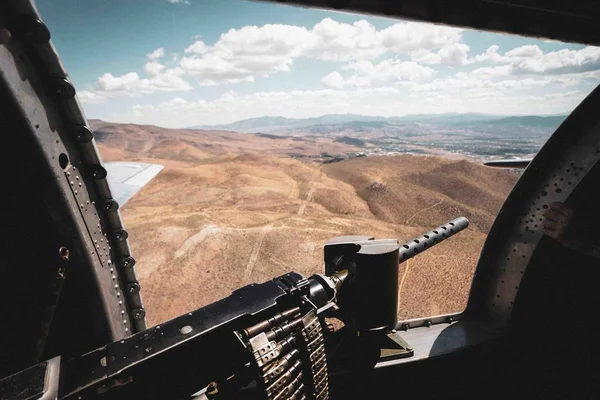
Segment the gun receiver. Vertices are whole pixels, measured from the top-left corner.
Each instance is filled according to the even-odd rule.
[[[339,237],[326,242],[324,250],[325,275],[317,274],[307,278],[293,272],[261,284],[251,284],[235,291],[228,297],[197,310],[70,360],[57,357],[0,380],[0,394],[7,399],[19,398],[12,388],[37,387],[42,393],[51,392],[61,399],[96,398],[118,399],[145,398],[187,398],[200,389],[205,388],[200,396],[206,399],[225,398],[239,398],[244,393],[270,399],[315,399],[324,400],[329,399],[327,342],[343,356],[334,360],[346,358],[345,365],[357,365],[366,359],[361,354],[375,354],[379,359],[411,356],[413,351],[393,330],[397,324],[398,268],[399,264],[466,228],[469,222],[464,218],[457,218],[400,246],[396,239],[378,240],[368,236]],[[332,316],[340,318],[346,326],[341,333],[350,338],[341,346],[333,346],[337,333],[326,340],[325,318]]]

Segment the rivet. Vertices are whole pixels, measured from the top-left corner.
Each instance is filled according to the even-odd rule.
[[[77,125],[76,127],[75,125],[75,136],[78,142],[82,143],[86,143],[91,141],[93,139],[93,135],[90,129],[86,126],[81,125]]]
[[[124,257],[122,260],[122,266],[126,268],[131,267],[133,267],[135,264],[135,260],[133,257],[129,256],[128,257]]]
[[[76,93],[74,87],[68,79],[64,78],[54,78],[54,90],[57,95],[64,99],[70,99],[74,97]]]
[[[140,286],[139,284],[134,282],[135,283],[130,283],[127,285],[127,289],[128,293],[133,294],[138,293],[140,290]]]
[[[192,327],[188,325],[187,325],[185,326],[184,326],[180,329],[180,333],[184,335],[186,335],[192,332]]]
[[[116,296],[117,294],[117,297],[120,297],[121,296],[121,292],[117,292]]]
[[[128,234],[125,230],[121,229],[115,231],[114,235],[117,240],[126,240],[128,236]]]
[[[109,270],[111,273],[114,272],[114,268],[110,268],[110,270]],[[110,264],[110,259],[109,262]]]
[[[104,202],[104,209],[107,211],[113,210],[117,210],[119,207],[118,203],[113,199],[109,199]]]
[[[40,44],[47,43],[50,39],[50,33],[48,29],[43,22],[38,19],[29,17],[24,17],[18,24],[18,29],[13,32],[15,39],[27,41],[27,42]]]
[[[106,178],[107,174],[107,173],[106,169],[99,165],[94,165],[90,167],[92,177],[96,179],[102,179]]]
[[[64,261],[69,261],[69,259],[70,253],[68,248],[64,246],[61,246],[59,249],[59,254],[60,258]]]

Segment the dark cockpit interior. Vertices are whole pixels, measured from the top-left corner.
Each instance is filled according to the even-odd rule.
[[[414,356],[388,361],[364,361],[348,347],[343,361],[330,360],[330,398],[382,398],[392,396],[428,398],[501,399],[509,398],[588,399],[600,397],[600,382],[596,377],[600,364],[597,315],[600,308],[600,212],[598,200],[600,173],[600,89],[595,89],[564,122],[528,166],[497,217],[479,259],[467,308],[463,313],[398,322],[397,332],[414,350]],[[4,232],[0,247],[0,316],[0,378],[57,356],[67,361],[111,343],[145,332],[137,277],[126,265],[130,256],[121,220],[113,206],[97,152],[70,86],[65,84],[66,74],[51,53],[44,30],[28,2],[10,0],[0,5],[0,26],[9,26],[16,41],[0,46],[0,129],[4,137],[0,152],[0,174],[3,184],[0,224]],[[352,11],[600,45],[600,8],[595,2],[487,1],[343,1],[297,1],[293,4]],[[136,384],[125,385],[123,390],[92,392],[102,398],[117,398],[170,393],[158,382],[167,369],[140,369],[141,381],[159,385],[136,392]],[[561,241],[544,232],[545,214],[554,207],[567,207],[573,222]],[[111,242],[118,267],[94,252],[94,237]],[[206,353],[193,352],[199,364],[212,364],[219,358],[219,348]],[[65,366],[65,379],[75,376],[73,365],[84,369],[85,362]],[[64,393],[77,398],[76,385],[65,384],[71,391]],[[108,296],[116,281],[119,300]],[[190,371],[211,371],[190,362]],[[63,269],[69,268],[69,279],[63,282]],[[94,384],[77,375],[75,382]],[[121,274],[115,282],[113,267]],[[90,191],[82,198],[77,191]]]

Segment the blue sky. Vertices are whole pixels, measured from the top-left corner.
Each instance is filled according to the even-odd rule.
[[[390,19],[237,0],[37,0],[38,9],[51,31],[52,39],[77,90],[87,116],[111,121],[143,123],[172,127],[226,123],[242,119],[267,115],[305,117],[336,113],[394,116],[419,113],[478,112],[509,115],[569,113],[600,81],[600,48]]]

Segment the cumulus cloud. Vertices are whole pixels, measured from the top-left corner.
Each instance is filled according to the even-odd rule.
[[[375,64],[370,61],[363,60],[348,65],[342,68],[356,73],[348,79],[348,83],[357,82],[361,82],[356,86],[362,86],[364,83],[369,85],[373,83],[380,84],[394,84],[427,80],[432,78],[435,74],[435,70],[429,67],[423,66],[413,61],[403,61],[396,59],[387,59]]]
[[[361,20],[351,24],[337,22],[329,18],[325,18],[314,26],[310,32],[306,35],[306,41],[301,44],[300,54],[319,59],[334,61],[345,61],[359,59],[366,59],[376,57],[385,52],[385,48],[381,45],[380,34],[375,27],[365,20]]]
[[[401,22],[379,31],[366,20],[360,20],[351,24],[338,22],[326,17],[310,29],[300,26],[277,24],[269,24],[261,26],[247,26],[237,29],[231,29],[222,35],[212,47],[200,40],[196,41],[184,50],[185,55],[180,62],[181,68],[188,74],[197,78],[199,83],[206,86],[253,81],[258,77],[265,77],[273,73],[291,71],[295,58],[305,57],[329,61],[345,62],[372,59],[387,53],[394,54],[414,55],[413,62],[419,58],[430,64],[463,65],[468,62],[469,46],[461,43],[462,33],[461,29],[408,22]],[[429,52],[424,54],[418,52]]]
[[[98,78],[94,88],[79,92],[78,96],[81,102],[86,103],[103,103],[108,97],[125,96],[136,96],[158,92],[188,91],[192,89],[191,85],[181,77],[184,73],[181,67],[169,68],[158,61],[165,55],[163,48],[158,48],[147,55],[147,61],[144,66],[144,70],[149,77],[145,78],[141,77],[137,72],[130,72],[119,76],[115,76],[111,73],[105,73]]]
[[[600,69],[600,48],[588,46],[578,50],[565,49],[544,53],[538,45],[525,45],[509,50],[502,54],[498,53],[499,46],[495,45],[487,49],[485,53],[475,56],[475,60],[480,61],[490,61],[494,63],[502,63],[508,65],[508,74],[570,74],[591,71]]]
[[[379,34],[380,41],[383,47],[390,50],[401,53],[407,53],[420,50],[431,50],[443,47],[460,41],[462,37],[462,29],[430,24],[410,22],[404,22],[395,24],[382,30]]]
[[[105,96],[95,91],[91,90],[83,90],[76,93],[79,99],[82,103],[91,104],[98,104],[102,103],[106,100]]]
[[[184,50],[184,53],[188,53],[203,54],[207,52],[208,52],[209,48],[202,40],[198,40]]]
[[[163,57],[165,53],[164,50],[165,49],[161,47],[156,49],[150,53],[147,54],[147,58],[150,60],[158,60],[158,59]]]
[[[468,45],[461,43],[452,43],[441,48],[436,52],[425,49],[418,50],[412,53],[411,52],[411,60],[425,64],[439,64],[447,66],[459,66],[471,63],[473,60],[469,58],[470,47]]]
[[[190,79],[202,86],[212,86],[255,81],[259,78],[292,71],[299,57],[322,61],[319,65],[338,63],[339,67],[321,78],[322,91],[259,92],[244,97],[229,91],[216,100],[187,101],[178,97],[158,105],[140,104],[131,111],[131,116],[149,121],[160,116],[168,119],[177,113],[182,121],[190,119],[190,125],[224,121],[200,121],[221,118],[239,119],[263,115],[307,116],[332,112],[350,112],[397,115],[400,108],[404,112],[445,112],[434,106],[443,100],[460,105],[447,111],[487,111],[492,98],[496,102],[502,97],[500,109],[493,111],[510,113],[516,105],[527,106],[522,100],[545,89],[572,88],[568,99],[552,98],[556,105],[564,105],[581,94],[576,88],[585,79],[591,81],[600,79],[600,49],[592,47],[545,52],[537,45],[526,45],[503,51],[495,44],[481,54],[473,55],[468,44],[463,43],[463,29],[410,22],[400,22],[380,30],[365,20],[345,24],[326,17],[312,27],[278,24],[247,26],[226,31],[214,42],[208,43],[196,36],[184,49],[173,49],[181,54],[168,61],[164,47],[149,52],[140,71],[117,75],[108,72],[100,76],[93,87],[79,93],[80,101],[87,103],[100,103],[114,96],[136,96],[159,92],[191,91]],[[462,67],[453,75],[438,71],[444,67]],[[237,110],[234,117],[229,110]]]
[[[322,78],[322,83],[331,88],[354,87],[366,87],[380,85],[409,85],[415,82],[419,82],[432,79],[435,75],[435,70],[429,67],[421,65],[413,61],[402,61],[398,59],[387,59],[374,64],[370,61],[365,60],[357,61],[346,65],[341,69],[351,72],[349,76],[345,78],[337,71],[331,73]]]
[[[231,29],[222,35],[213,47],[208,47],[200,40],[185,49],[186,56],[182,57],[180,64],[181,68],[188,74],[197,78],[200,85],[211,86],[223,83],[238,83],[244,81],[252,81],[259,76],[267,76],[271,73],[290,70],[294,57],[298,57],[302,44],[308,38],[308,31],[304,27],[276,24],[268,24],[261,27],[253,26],[245,26],[239,29]]]
[[[323,77],[321,81],[323,84],[331,88],[335,88],[339,89],[343,88],[344,84],[344,79],[340,73],[336,71],[335,71]]]

